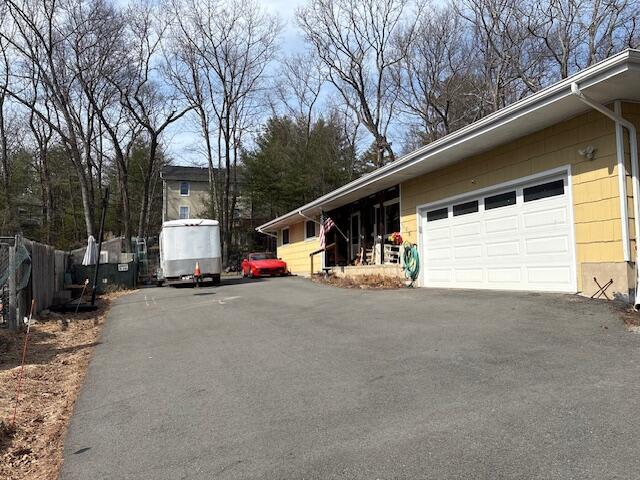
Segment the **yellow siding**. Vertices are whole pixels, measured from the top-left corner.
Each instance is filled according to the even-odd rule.
[[[581,279],[581,262],[614,262],[623,261],[615,136],[615,126],[611,120],[596,112],[589,112],[446,168],[404,182],[401,186],[401,227],[403,238],[417,243],[416,207],[452,196],[462,194],[569,164],[572,168],[573,195],[578,267],[577,278]],[[590,145],[596,148],[594,160],[590,161],[579,155],[578,150]],[[634,111],[640,121],[640,109],[634,106]]]
[[[289,230],[289,239],[290,243],[287,245],[281,245],[282,237],[282,232],[279,233],[277,252],[278,257],[285,261],[290,271],[295,274],[302,275],[310,275],[310,261],[309,254],[314,251],[320,249],[318,237],[305,240],[305,220],[297,223],[290,225]],[[321,271],[321,257],[319,254],[314,256],[314,271],[317,272]]]

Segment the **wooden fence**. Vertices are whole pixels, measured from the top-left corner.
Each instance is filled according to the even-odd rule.
[[[53,305],[56,292],[61,292],[64,288],[64,278],[66,270],[68,254],[63,251],[57,250],[50,246],[33,241],[25,239],[24,244],[31,256],[31,270],[30,289],[27,287],[27,304],[29,304],[32,298],[36,300],[36,313],[48,308]]]

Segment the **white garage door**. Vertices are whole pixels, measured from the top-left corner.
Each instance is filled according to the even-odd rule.
[[[568,182],[566,174],[486,192],[447,203],[427,207],[421,211],[423,285],[430,287],[445,287],[569,292],[576,292],[574,240]]]

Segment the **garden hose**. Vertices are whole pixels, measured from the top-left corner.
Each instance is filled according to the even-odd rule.
[[[409,242],[405,242],[403,246],[403,269],[406,275],[412,282],[407,286],[412,287],[414,283],[418,277],[419,271],[419,257],[418,248],[416,244],[410,244]]]

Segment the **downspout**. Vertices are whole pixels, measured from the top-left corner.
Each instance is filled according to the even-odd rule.
[[[627,128],[629,135],[630,154],[631,160],[632,189],[634,218],[634,228],[636,240],[636,259],[635,278],[636,282],[634,306],[637,310],[640,305],[640,299],[638,293],[640,282],[640,271],[638,268],[638,241],[640,238],[640,222],[638,200],[640,185],[638,175],[638,150],[637,133],[635,125],[626,119],[617,111],[615,112],[586,96],[580,89],[578,85],[574,81],[571,85],[571,92],[584,103],[594,109],[605,115],[616,123],[616,137],[619,177],[619,183],[621,182],[620,177],[620,172],[624,172],[624,150],[621,132],[618,132],[622,127]],[[624,201],[626,205],[626,187],[619,192],[621,197],[624,195]],[[629,238],[623,240],[627,245],[625,255],[625,260],[629,249]],[[625,217],[624,223],[628,222],[628,217]],[[626,228],[627,237],[629,237],[628,228]],[[616,110],[619,110],[619,105],[616,105]],[[621,206],[623,199],[621,198]],[[621,217],[623,212],[621,209]]]
[[[618,166],[618,181],[621,218],[621,230],[623,245],[623,254],[625,262],[631,261],[630,244],[630,239],[628,219],[627,183],[626,178],[627,173],[626,168],[624,150],[624,134],[622,125],[618,122],[615,123],[616,135],[616,147]],[[621,102],[617,99],[614,103],[614,111],[617,115],[621,115]]]

